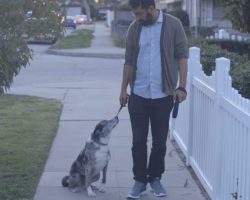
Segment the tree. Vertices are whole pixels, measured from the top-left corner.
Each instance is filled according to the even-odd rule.
[[[9,0],[7,1],[0,1],[0,11],[1,15],[0,20],[0,94],[4,93],[10,86],[13,81],[13,77],[17,75],[22,67],[26,67],[32,57],[32,51],[28,47],[23,37],[24,33],[29,37],[40,34],[46,34],[50,33],[57,37],[61,35],[63,26],[62,21],[63,14],[61,11],[60,6],[57,0]],[[30,20],[26,17],[28,12],[32,14]]]
[[[250,33],[250,10],[250,1],[248,0],[216,0],[216,1],[224,6],[228,7],[229,11],[227,12],[225,17],[231,21],[233,25],[233,28],[243,32],[247,32]]]
[[[90,8],[89,4],[87,0],[82,0],[82,3],[85,9],[87,17],[88,17],[88,21],[91,17]]]
[[[84,11],[83,14],[84,12],[87,16],[87,20],[89,20],[91,17],[90,2],[92,0],[71,0],[68,2],[73,3],[79,3]],[[64,3],[65,5],[66,0],[62,0]]]

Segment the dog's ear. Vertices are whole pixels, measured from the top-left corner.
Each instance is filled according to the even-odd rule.
[[[98,125],[95,127],[94,133],[93,131],[91,139],[92,138],[94,140],[98,140],[99,136],[100,138],[100,133],[102,130],[102,126]]]
[[[95,131],[91,134],[91,139],[95,141],[96,140],[98,139],[98,136]]]
[[[99,123],[95,128],[94,133],[96,132],[97,133],[102,131],[103,125]]]
[[[103,120],[101,121],[97,124],[93,133],[92,134],[92,139],[94,140],[98,140],[99,137],[100,139],[100,135],[103,130],[103,129],[105,126],[107,122],[107,120]]]

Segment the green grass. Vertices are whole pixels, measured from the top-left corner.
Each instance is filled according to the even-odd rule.
[[[59,118],[62,106],[61,103],[55,100],[24,96],[12,96],[4,95],[0,97],[0,200],[26,200],[33,199],[34,194],[48,156],[49,150],[57,130]]]
[[[82,48],[86,48],[91,46],[91,41],[93,37],[93,31],[91,30],[84,29],[82,30],[76,30],[72,32],[72,34],[65,37],[60,40],[56,44],[51,47],[54,49],[67,49]]]
[[[114,35],[112,36],[113,42],[116,47],[125,48],[125,44],[123,40],[118,37],[117,35]]]

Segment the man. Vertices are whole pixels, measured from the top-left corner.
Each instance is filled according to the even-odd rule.
[[[173,104],[173,99],[178,99],[180,103],[185,100],[186,96],[187,56],[188,58],[187,40],[181,23],[177,18],[163,13],[155,8],[155,4],[154,0],[129,0],[129,4],[136,19],[129,27],[126,40],[126,45],[125,60],[120,98],[120,103],[123,107],[128,103],[128,107],[131,123],[133,136],[132,153],[133,161],[134,185],[128,194],[128,198],[135,199],[140,198],[141,192],[145,191],[147,183],[149,182],[155,196],[166,196],[166,192],[160,181],[165,169],[164,162],[166,151],[166,144],[169,125],[169,119]],[[149,126],[149,121],[151,125],[152,139],[152,148],[148,163],[147,161],[147,138]],[[128,100],[127,87],[130,82],[131,94]],[[179,75],[179,83],[178,80],[178,73]]]

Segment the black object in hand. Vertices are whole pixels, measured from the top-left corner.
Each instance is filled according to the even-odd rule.
[[[178,96],[176,96],[173,110],[172,114],[172,118],[176,118],[178,114],[179,101]]]

